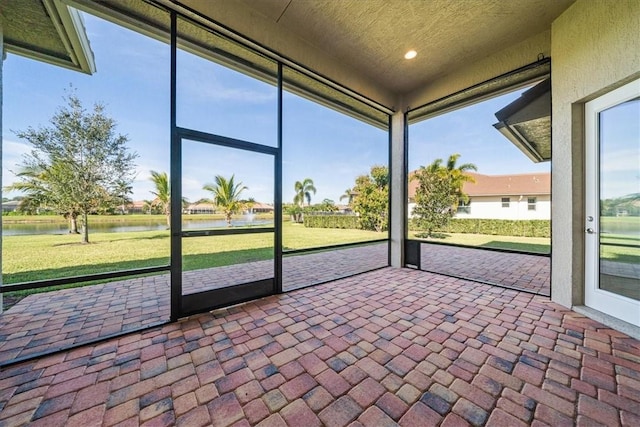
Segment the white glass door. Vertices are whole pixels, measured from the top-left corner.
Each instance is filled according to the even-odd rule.
[[[640,79],[586,103],[586,163],[585,262],[585,305],[640,327]]]

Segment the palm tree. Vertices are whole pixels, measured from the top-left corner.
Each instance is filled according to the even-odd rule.
[[[118,180],[115,185],[115,197],[120,201],[120,206],[121,214],[124,215],[126,211],[126,205],[132,202],[132,199],[128,195],[133,193],[133,187],[127,181],[123,180]]]
[[[232,175],[228,180],[220,175],[215,175],[215,183],[208,183],[203,186],[203,189],[209,191],[213,194],[213,198],[210,202],[217,206],[222,208],[225,215],[226,220],[229,227],[231,226],[231,218],[233,214],[243,210],[244,204],[239,197],[243,190],[248,190],[248,187],[243,186],[241,182],[235,184],[235,175]]]
[[[448,172],[450,179],[452,190],[459,200],[463,200],[466,204],[468,197],[462,190],[465,182],[475,182],[474,178],[465,172],[472,171],[477,171],[476,165],[472,163],[466,163],[459,165],[455,165],[461,154],[453,154],[448,157],[446,168]]]
[[[476,164],[468,163],[457,165],[457,162],[461,155],[456,153],[449,156],[447,160],[446,166],[443,166],[442,159],[435,159],[430,165],[425,168],[428,172],[441,174],[449,179],[450,194],[456,196],[456,205],[451,207],[455,211],[460,200],[461,201],[468,202],[469,198],[463,191],[464,182],[475,182],[474,178],[465,172],[472,171],[477,171]]]
[[[67,187],[65,180],[51,178],[60,173],[59,163],[55,163],[46,171],[42,168],[36,165],[28,165],[23,167],[16,175],[20,180],[9,186],[5,187],[5,191],[19,191],[25,193],[20,205],[20,210],[31,213],[37,213],[41,208],[50,209],[64,216],[69,222],[69,234],[79,234],[78,229],[78,218],[80,214],[79,208],[76,204],[69,202]],[[64,183],[61,187],[60,183]]]
[[[348,205],[351,205],[352,202],[355,194],[351,188],[347,188],[344,193],[344,194],[340,196],[339,200],[342,201],[343,199],[347,199],[348,201]]]
[[[311,196],[311,191],[315,196],[316,190],[314,186],[313,180],[309,178],[305,178],[302,182],[298,181],[295,182],[294,186],[296,194],[294,198],[294,203],[302,207],[306,199],[307,205],[310,206]]]
[[[143,213],[150,214],[151,214],[154,208],[154,205],[152,200],[145,200],[147,199],[143,200],[143,205],[142,209]]]
[[[155,191],[150,191],[155,197],[152,203],[153,206],[158,208],[165,214],[168,228],[170,228],[171,204],[171,196],[168,176],[166,172],[159,172],[151,170],[151,179],[155,186]]]

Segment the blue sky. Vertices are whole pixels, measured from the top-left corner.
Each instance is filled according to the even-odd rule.
[[[603,111],[600,116],[601,136],[600,135],[601,146],[600,157],[605,166],[601,168],[600,192],[603,199],[619,197],[635,193],[640,193],[640,99],[637,98]]]
[[[461,154],[457,164],[472,163],[476,165],[479,173],[490,175],[527,173],[532,172],[550,172],[550,162],[534,163],[492,126],[496,121],[495,112],[517,99],[525,89],[504,95],[417,123],[409,127],[409,169],[413,170],[430,163],[435,159],[440,158],[446,161],[450,154]]]
[[[72,84],[86,108],[98,100],[106,105],[107,114],[116,119],[119,133],[128,135],[130,148],[139,154],[133,200],[151,199],[150,170],[169,171],[169,47],[165,44],[85,14],[86,29],[96,60],[97,72],[90,76],[9,54],[4,63],[3,150],[3,185],[10,184],[21,155],[29,151],[28,143],[18,140],[14,131],[46,124],[63,101],[65,90]],[[311,202],[319,202],[328,197],[337,202],[346,189],[352,186],[357,176],[368,172],[372,165],[388,163],[387,134],[383,131],[294,95],[285,93],[284,103],[283,156],[283,196],[285,202],[291,202],[294,196],[293,185],[296,180],[312,178],[318,191]],[[276,145],[276,88],[181,51],[178,57],[178,125],[198,130],[272,146]],[[514,93],[410,126],[410,170],[453,153],[463,154],[459,162],[475,162],[481,174],[504,174],[549,171],[550,163],[534,164],[491,126],[496,120],[493,114],[517,97],[519,93]],[[248,187],[244,195],[262,202],[273,202],[272,157],[186,141],[183,148],[183,194],[192,201],[209,196],[201,187],[219,174],[228,177],[233,174]]]

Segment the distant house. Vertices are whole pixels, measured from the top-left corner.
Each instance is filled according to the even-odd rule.
[[[146,211],[145,210],[145,202],[143,201],[133,201],[126,206],[127,210],[126,208],[127,213],[132,214],[136,213],[139,214],[143,213],[145,214],[150,212]]]
[[[259,203],[261,202],[255,202],[252,207],[251,209],[252,213],[273,213],[274,211],[274,206],[269,204]]]
[[[212,214],[216,212],[212,204],[208,203],[190,203],[184,210],[184,214]]]
[[[469,202],[458,207],[455,218],[502,219],[517,220],[540,219],[550,219],[551,213],[551,173],[532,173],[509,175],[486,175],[475,173],[466,173],[474,178],[475,182],[464,183],[463,192],[469,196]],[[414,179],[409,182],[409,212],[413,211],[415,195],[418,184]]]
[[[353,212],[353,211],[350,205],[347,205],[340,204],[336,205],[337,208],[339,213],[344,214],[352,214]]]
[[[17,211],[21,202],[18,200],[10,200],[12,201],[8,201],[2,202],[2,211],[5,212],[12,212]]]

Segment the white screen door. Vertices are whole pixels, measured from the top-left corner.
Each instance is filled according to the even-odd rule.
[[[586,138],[586,156],[585,269],[585,305],[640,327],[640,80],[636,80],[587,103],[585,108]]]

